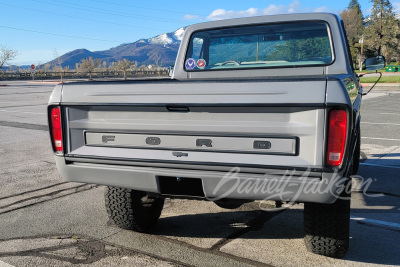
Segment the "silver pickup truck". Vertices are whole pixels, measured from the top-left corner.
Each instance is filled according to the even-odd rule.
[[[351,175],[357,172],[360,153],[360,109],[362,89],[353,69],[343,23],[337,15],[323,13],[312,13],[253,17],[209,22],[190,26],[186,29],[171,78],[148,80],[76,82],[57,85],[50,98],[48,110],[50,131],[57,167],[62,176],[69,181],[107,185],[105,201],[108,214],[118,227],[146,232],[157,222],[162,210],[165,197],[193,198],[211,201],[224,208],[236,208],[246,202],[257,200],[304,203],[305,244],[309,251],[331,257],[343,257],[348,249]],[[380,62],[378,57],[369,61],[377,68]]]

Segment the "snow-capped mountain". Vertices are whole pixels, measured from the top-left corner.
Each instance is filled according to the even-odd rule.
[[[68,66],[72,69],[75,68],[75,64],[80,62],[81,60],[90,56],[101,60],[107,62],[107,64],[125,58],[132,61],[137,61],[139,65],[144,64],[154,64],[160,66],[164,66],[173,65],[176,57],[179,46],[184,34],[185,28],[182,27],[175,31],[170,33],[166,33],[147,39],[141,39],[135,42],[121,45],[102,51],[97,51],[93,52],[85,49],[77,49],[65,54],[60,57],[63,67]],[[48,63],[55,64],[58,60],[56,59]]]
[[[153,44],[167,45],[175,43],[180,43],[183,37],[184,32],[185,28],[181,28],[172,33],[167,33],[161,34],[155,37],[146,40],[150,43]]]

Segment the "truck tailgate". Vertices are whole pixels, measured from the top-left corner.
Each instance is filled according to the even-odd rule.
[[[145,164],[159,167],[163,164],[178,164],[183,168],[189,165],[207,165],[215,167],[238,166],[266,169],[273,167],[322,167],[324,137],[326,80],[269,81],[262,80],[246,81],[192,81],[188,82],[170,81],[153,81],[126,83],[89,83],[81,87],[80,84],[65,84],[62,90],[62,103],[64,115],[66,119],[66,157],[75,159],[110,160],[117,162],[141,165]]]

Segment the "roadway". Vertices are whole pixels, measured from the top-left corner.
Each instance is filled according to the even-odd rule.
[[[46,104],[54,84],[16,81],[12,82],[1,82],[0,95],[0,266],[70,266],[74,265],[107,266],[301,266],[309,265],[324,266],[384,266],[400,264],[400,192],[400,136],[400,91],[398,87],[379,87],[364,98],[362,106],[362,161],[358,175],[354,179],[352,199],[350,250],[344,259],[332,259],[308,253],[303,244],[302,205],[298,204],[280,212],[261,212],[258,202],[246,204],[237,210],[224,210],[209,202],[190,200],[167,200],[159,223],[150,235],[118,229],[108,220],[104,206],[104,187],[100,186],[64,182],[57,172],[50,146],[46,117]],[[365,189],[357,187],[364,181],[371,181],[371,185]],[[272,207],[273,202],[262,202],[263,207]]]

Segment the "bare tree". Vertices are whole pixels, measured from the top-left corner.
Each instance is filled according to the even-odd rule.
[[[123,60],[118,60],[116,68],[118,69],[116,70],[123,71],[125,81],[126,79],[126,73],[130,68],[133,64],[133,62],[128,60],[124,58]]]
[[[18,52],[7,47],[2,45],[1,47],[0,45],[0,70],[1,70],[3,66],[9,62],[9,61],[14,59],[18,54]]]
[[[50,71],[50,67],[51,67],[50,63],[46,63],[44,66],[45,72],[49,72]]]
[[[93,57],[90,57],[86,59],[82,59],[77,70],[84,73],[88,73],[89,75],[89,79],[92,80],[92,73],[96,68],[100,66],[101,62],[100,59],[93,59]]]
[[[55,58],[56,63],[55,64],[54,68],[53,66],[53,71],[60,72],[61,80],[62,83],[63,81],[63,74],[62,61],[61,57],[60,57],[58,52],[57,49],[54,49],[53,54]]]
[[[107,63],[108,62],[104,61],[102,63],[102,70],[105,71],[107,70]]]

